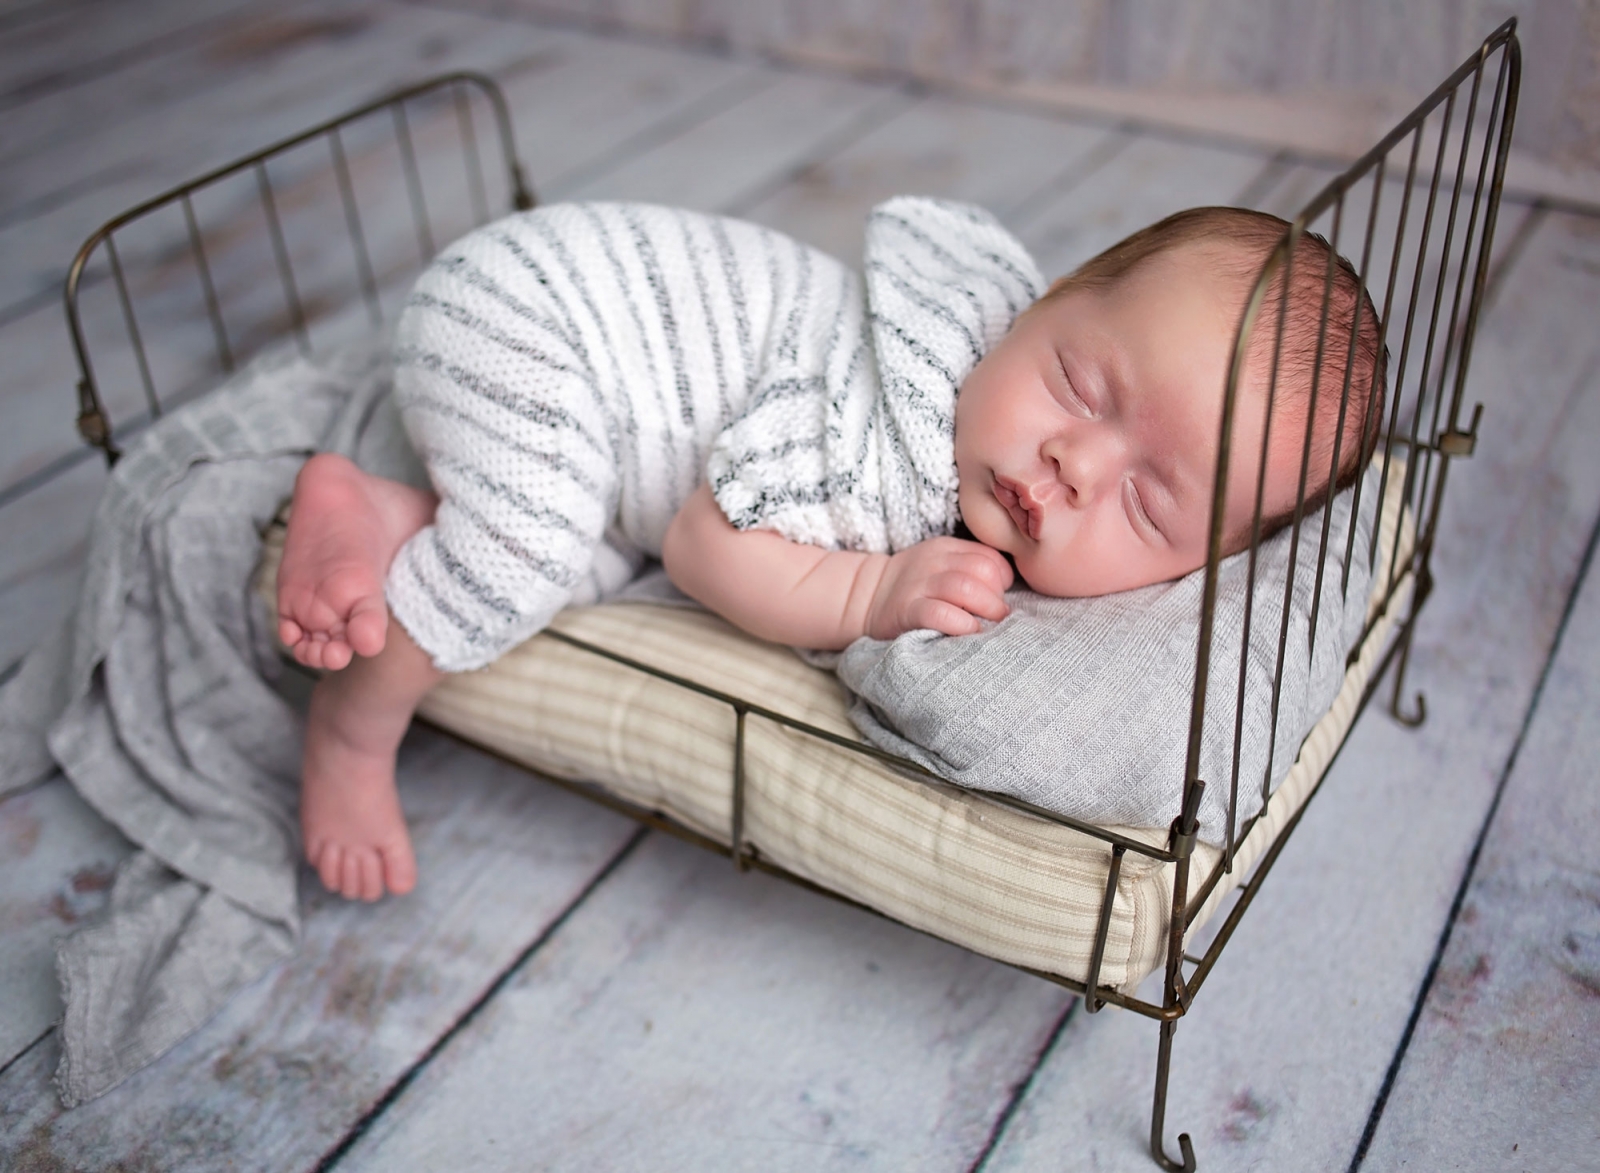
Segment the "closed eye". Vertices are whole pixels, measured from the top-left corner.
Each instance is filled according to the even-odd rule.
[[[1126,483],[1124,494],[1125,506],[1131,526],[1148,540],[1165,540],[1165,536],[1148,512],[1136,485],[1131,480]]]
[[[1093,418],[1095,414],[1094,410],[1078,391],[1075,383],[1063,360],[1058,357],[1058,368],[1061,377],[1060,381],[1069,406],[1083,413],[1086,417]]]

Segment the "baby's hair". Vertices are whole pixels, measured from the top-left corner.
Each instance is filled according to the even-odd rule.
[[[1290,289],[1286,313],[1282,303],[1284,266],[1279,267],[1268,288],[1249,343],[1250,366],[1271,372],[1280,312],[1284,319],[1271,430],[1289,426],[1304,438],[1309,412],[1315,410],[1303,513],[1310,514],[1332,494],[1354,482],[1373,453],[1381,430],[1388,358],[1380,319],[1353,266],[1317,233],[1305,232],[1298,238],[1289,270]],[[1227,246],[1217,251],[1217,271],[1239,283],[1238,312],[1270,253],[1280,244],[1291,225],[1268,213],[1234,207],[1200,207],[1181,211],[1130,235],[1054,283],[1040,301],[1047,302],[1076,289],[1105,289],[1125,278],[1146,261],[1186,245]],[[1262,518],[1260,536],[1263,540],[1294,520],[1294,504]],[[1226,550],[1233,553],[1249,544],[1251,528],[1249,519],[1239,531],[1225,535]],[[1327,321],[1314,406],[1312,396],[1325,296]],[[1338,476],[1325,478],[1320,470],[1330,469],[1338,442]],[[1343,396],[1347,366],[1350,372],[1348,401]]]

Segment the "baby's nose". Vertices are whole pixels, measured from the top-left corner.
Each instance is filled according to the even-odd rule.
[[[1080,429],[1080,435],[1054,438],[1044,446],[1044,456],[1054,467],[1056,481],[1061,485],[1068,504],[1080,507],[1097,499],[1107,486],[1115,482],[1118,459],[1117,447],[1110,437],[1087,433],[1090,429]]]

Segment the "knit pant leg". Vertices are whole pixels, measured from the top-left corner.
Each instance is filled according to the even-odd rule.
[[[435,522],[407,541],[390,569],[386,595],[397,620],[442,671],[464,671],[485,665],[547,625],[577,592],[587,596],[592,562],[617,506],[617,471],[606,408],[580,355],[563,344],[558,322],[539,318],[537,303],[487,300],[441,261],[423,277],[396,329],[396,394],[410,440],[427,466],[440,503]]]

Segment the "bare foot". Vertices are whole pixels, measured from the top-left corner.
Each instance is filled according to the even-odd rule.
[[[308,719],[301,797],[301,821],[306,857],[328,889],[350,899],[375,901],[386,893],[405,894],[416,885],[416,862],[395,785],[395,750],[410,714],[406,712],[397,724],[390,714],[371,714],[359,692],[353,694],[341,675],[324,678],[314,691]]]
[[[365,473],[345,457],[323,453],[309,458],[297,478],[277,587],[279,638],[302,665],[338,671],[350,663],[354,655],[375,656],[385,647],[388,620],[383,584],[390,564],[404,541],[432,520],[438,502],[430,493]]]

